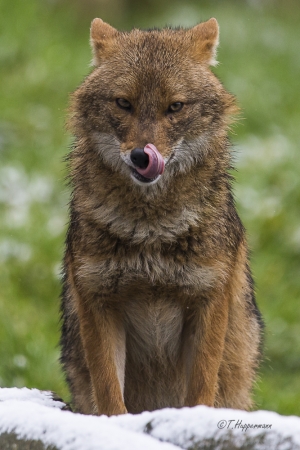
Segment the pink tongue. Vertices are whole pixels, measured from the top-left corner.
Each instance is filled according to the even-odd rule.
[[[164,165],[164,160],[162,156],[157,149],[153,144],[147,144],[144,148],[144,152],[148,155],[149,159],[149,161],[148,166],[144,169],[143,169],[136,167],[136,171],[145,177],[150,179],[155,178],[159,175],[163,173],[165,164]]]

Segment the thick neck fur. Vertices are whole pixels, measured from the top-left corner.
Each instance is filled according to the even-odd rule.
[[[191,227],[202,228],[202,221],[207,226],[213,221],[217,220],[220,210],[219,206],[227,203],[230,190],[228,171],[229,163],[228,141],[225,134],[209,142],[204,151],[197,153],[202,155],[196,163],[188,167],[186,171],[180,172],[178,163],[171,161],[162,178],[154,185],[147,187],[137,185],[125,174],[115,170],[105,163],[90,139],[79,139],[70,157],[71,177],[74,186],[73,201],[73,208],[98,227],[121,239],[137,244],[147,241],[148,245],[158,240],[165,242],[172,242],[182,235],[187,233]],[[187,147],[191,152],[191,147],[198,144],[191,142],[182,145]]]

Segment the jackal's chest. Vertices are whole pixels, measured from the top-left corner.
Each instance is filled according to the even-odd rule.
[[[134,301],[128,302],[123,312],[125,326],[127,338],[127,345],[130,352],[136,358],[149,358],[153,353],[156,357],[168,357],[170,361],[176,359],[180,346],[181,336],[183,324],[183,316],[182,309],[178,303],[167,299],[157,299],[151,302],[141,298]]]
[[[104,290],[116,294],[129,293],[132,288],[132,294],[134,297],[134,290],[136,286],[141,286],[151,290],[155,287],[163,287],[171,289],[178,289],[192,293],[208,289],[214,286],[222,275],[219,269],[214,266],[210,266],[198,263],[192,260],[184,263],[175,260],[172,255],[164,256],[158,253],[152,253],[145,254],[142,252],[139,254],[128,255],[122,259],[108,258],[104,260],[98,260],[88,257],[83,258],[77,272],[77,277],[81,284],[93,293],[100,293]]]
[[[183,204],[177,198],[171,199],[167,199],[155,209],[148,210],[143,207],[143,204],[138,204],[134,202],[126,203],[119,199],[112,202],[103,201],[99,206],[99,199],[93,197],[85,201],[89,206],[89,212],[96,225],[103,230],[109,229],[110,235],[117,236],[120,241],[124,240],[126,241],[130,240],[131,244],[139,246],[144,244],[153,245],[157,242],[170,244],[176,242],[179,236],[188,233],[190,227],[198,227],[200,220],[200,214],[194,204],[191,205]]]

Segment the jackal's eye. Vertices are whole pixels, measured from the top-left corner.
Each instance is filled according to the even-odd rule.
[[[183,103],[181,102],[176,102],[172,104],[171,104],[168,109],[168,113],[172,113],[177,112],[181,110],[183,106]]]
[[[127,110],[131,110],[132,106],[130,102],[127,100],[123,98],[117,98],[116,100],[116,104],[121,108]]]

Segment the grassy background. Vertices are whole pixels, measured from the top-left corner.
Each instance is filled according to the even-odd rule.
[[[69,395],[58,363],[60,268],[67,217],[68,192],[64,184],[65,168],[62,159],[68,148],[70,138],[63,129],[69,92],[75,89],[89,69],[90,51],[88,43],[90,21],[98,16],[120,28],[161,26],[168,24],[189,26],[213,16],[217,18],[221,27],[220,65],[214,70],[230,91],[237,95],[244,117],[235,129],[232,139],[235,145],[237,169],[235,190],[240,214],[246,226],[252,251],[252,266],[257,288],[257,298],[266,323],[265,359],[255,391],[256,407],[288,414],[300,414],[300,229],[299,214],[300,194],[298,145],[300,136],[299,82],[300,76],[300,56],[298,39],[300,8],[298,0],[275,1],[243,0],[214,1],[120,0],[55,1],[51,0],[0,0],[0,74],[1,78],[0,119],[0,386],[23,386],[54,390],[65,399]]]

